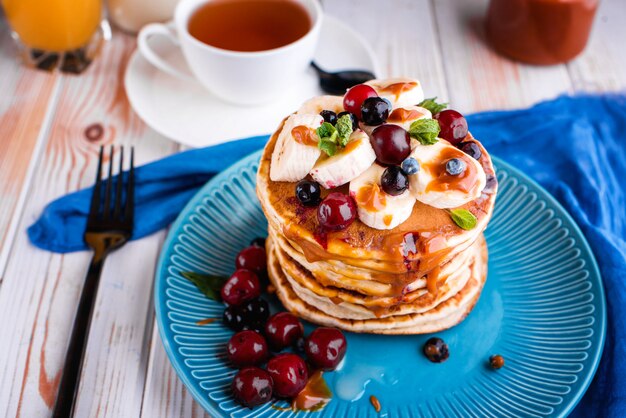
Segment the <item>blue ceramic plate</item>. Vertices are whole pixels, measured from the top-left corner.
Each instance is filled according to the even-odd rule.
[[[232,274],[235,255],[255,237],[266,235],[266,222],[255,194],[255,178],[260,154],[256,153],[244,159],[209,182],[184,209],[172,227],[162,252],[156,280],[156,315],[161,337],[168,355],[179,376],[193,396],[213,417],[273,416],[365,417],[516,416],[565,416],[577,403],[590,383],[599,362],[605,335],[606,311],[602,283],[593,254],[576,224],[559,204],[537,184],[501,160],[495,159],[500,187],[495,212],[486,233],[489,250],[488,280],[476,307],[463,323],[438,335],[448,343],[451,352],[449,360],[441,364],[430,363],[420,352],[429,335],[405,336],[381,336],[347,333],[348,351],[342,369],[324,375],[335,397],[322,411],[309,413],[284,410],[285,402],[261,406],[252,411],[236,404],[228,394],[234,371],[224,360],[225,346],[232,333],[218,321],[205,325],[196,325],[204,318],[221,318],[223,306],[204,297],[194,286],[180,275],[181,271],[193,271],[224,275]],[[497,372],[487,367],[489,356],[496,353],[503,355],[507,364]],[[378,415],[368,400],[371,395],[376,396],[383,407]]]

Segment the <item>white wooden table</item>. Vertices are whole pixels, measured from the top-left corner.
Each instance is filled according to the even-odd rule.
[[[134,145],[141,164],[179,151],[182,147],[149,129],[133,112],[126,98],[122,82],[125,64],[135,46],[134,38],[116,32],[100,58],[80,77],[29,70],[20,65],[5,22],[0,19],[0,417],[48,417],[54,401],[71,324],[90,256],[87,252],[62,255],[40,251],[29,244],[25,231],[51,199],[92,184],[100,144]],[[605,91],[626,89],[626,6],[623,0],[602,0],[589,46],[582,55],[569,64],[543,68],[516,64],[494,54],[484,45],[481,19],[488,0],[328,0],[323,2],[327,13],[339,17],[363,35],[373,47],[387,76],[404,75],[420,78],[428,96],[438,95],[462,112],[528,106],[537,101],[580,90]],[[109,258],[104,269],[78,397],[77,417],[200,417],[206,415],[186,391],[169,364],[155,326],[152,294],[155,265],[166,231],[132,243]],[[103,137],[91,142],[84,133],[94,123],[103,126]]]

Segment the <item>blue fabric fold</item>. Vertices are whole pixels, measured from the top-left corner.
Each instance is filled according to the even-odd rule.
[[[626,417],[626,141],[626,94],[565,96],[522,110],[485,112],[467,116],[472,134],[483,142],[489,152],[504,159],[536,180],[565,207],[577,222],[593,249],[603,277],[608,303],[608,331],[602,360],[592,385],[573,413],[575,417],[601,416],[606,417]],[[167,226],[199,188],[216,174],[246,155],[261,148],[269,137],[261,136],[201,149],[184,152],[138,168],[136,172],[136,223],[133,238],[140,238]],[[38,247],[55,252],[67,252],[86,249],[82,239],[91,191],[87,189],[62,197],[48,205],[41,216],[28,230],[31,242]]]

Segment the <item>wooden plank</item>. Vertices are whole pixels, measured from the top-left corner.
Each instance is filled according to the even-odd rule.
[[[623,0],[602,0],[598,9],[589,43],[581,55],[567,65],[576,91],[624,91],[626,87],[626,48],[623,43],[626,38],[626,8]]]
[[[167,357],[155,324],[147,377],[145,387],[145,391],[141,417],[146,418],[169,417],[178,417],[211,418],[199,404],[195,402],[175,372]]]
[[[13,41],[10,37],[6,21],[0,19],[0,89],[3,98],[0,102],[0,140],[2,147],[0,154],[0,279],[4,269],[7,255],[13,241],[20,213],[26,197],[32,173],[37,162],[39,151],[42,147],[45,135],[40,136],[39,132],[46,129],[45,122],[46,115],[52,112],[59,80],[57,76],[45,72],[28,69],[22,65]]]
[[[116,34],[114,41],[105,46],[101,56],[86,73],[79,76],[62,76],[59,101],[42,158],[34,174],[33,183],[18,228],[19,233],[12,248],[0,293],[0,333],[3,337],[0,343],[0,416],[38,417],[47,415],[54,401],[66,346],[79,294],[90,257],[88,251],[64,255],[52,254],[32,248],[23,232],[48,202],[58,196],[93,183],[98,150],[101,144],[135,145],[138,164],[159,158],[176,151],[177,145],[148,129],[132,112],[125,96],[122,77],[126,61],[135,44],[132,38]],[[152,324],[151,287],[154,267],[163,232],[129,245],[109,260],[104,270],[87,352],[87,361],[78,400],[78,416],[139,416],[150,336],[145,334]],[[85,134],[87,127],[100,126],[102,135],[89,140]]]
[[[444,66],[451,105],[462,112],[471,112],[490,109],[500,109],[525,107],[542,100],[548,99],[572,90],[572,85],[565,65],[542,67],[519,64],[498,55],[487,46],[484,39],[483,20],[489,0],[432,0],[437,20]]]
[[[384,72],[378,77],[405,76],[416,77],[421,81],[427,97],[438,96],[446,101],[448,97],[443,69],[442,56],[439,49],[438,35],[431,2],[427,0],[395,0],[391,1],[367,0],[358,1],[340,0],[325,0],[323,4],[325,13],[337,17],[364,37],[373,49]]]

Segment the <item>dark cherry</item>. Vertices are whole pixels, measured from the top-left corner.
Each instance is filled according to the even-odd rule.
[[[469,141],[467,142],[461,142],[458,146],[460,149],[468,155],[477,160],[481,159],[482,153],[482,152],[477,144],[473,142]]]
[[[319,327],[312,332],[305,341],[305,351],[310,362],[316,367],[325,370],[334,370],[344,357],[347,347],[347,343],[345,337],[341,331],[335,328],[323,327]]]
[[[281,312],[270,317],[265,326],[265,334],[270,346],[274,350],[279,351],[287,347],[294,345],[304,334],[304,329],[302,324],[296,316],[288,312]]]
[[[265,245],[266,239],[262,237],[256,237],[258,238],[254,238],[250,243],[250,246],[255,246],[263,248],[265,248]]]
[[[462,114],[454,110],[448,109],[440,112],[433,116],[433,119],[435,119],[439,122],[440,130],[439,136],[454,145],[458,144],[468,135],[468,127],[466,119],[464,118]]]
[[[353,131],[357,130],[359,126],[358,123],[358,119],[356,115],[352,113],[345,111],[344,112],[340,112],[338,115],[338,119],[344,116],[345,115],[349,115],[352,121],[352,125]]]
[[[396,166],[390,166],[385,169],[382,175],[381,180],[381,185],[384,192],[390,195],[395,196],[399,195],[406,191],[409,186],[409,182],[408,178],[401,169],[400,167]]]
[[[344,96],[343,103],[345,110],[354,114],[361,120],[361,105],[367,98],[374,97],[378,96],[377,92],[370,86],[365,84],[359,84],[349,89]]]
[[[261,292],[261,287],[257,275],[252,271],[244,269],[238,269],[233,274],[224,284],[221,290],[221,296],[223,301],[230,305],[236,306],[259,296]]]
[[[223,321],[225,325],[229,328],[234,331],[240,331],[244,329],[245,323],[243,318],[242,311],[241,307],[235,306],[228,306],[224,311],[223,317]]]
[[[361,119],[366,125],[375,126],[383,124],[388,118],[391,108],[387,100],[378,97],[370,97],[363,102],[361,108]]]
[[[273,392],[273,384],[272,379],[269,373],[257,367],[250,367],[240,370],[235,376],[232,385],[232,391],[235,400],[240,404],[250,408],[269,402],[271,400]]]
[[[303,389],[307,382],[308,378],[308,372],[306,364],[302,358],[294,354],[288,353],[284,353],[276,356],[269,360],[267,364],[267,370],[274,383],[274,394],[279,397],[288,398],[293,398]]]
[[[371,144],[375,152],[378,162],[384,165],[400,165],[409,155],[411,151],[410,142],[410,138],[408,132],[399,126],[391,124],[386,124],[378,127],[372,132],[370,139]]]
[[[263,299],[259,297],[246,302],[239,307],[244,324],[244,329],[250,329],[259,331],[263,330],[270,313],[268,303]]]
[[[250,330],[245,330],[237,333],[232,336],[227,345],[227,356],[231,363],[238,368],[257,365],[267,360],[268,356],[268,346],[266,341],[260,333]]]
[[[338,118],[336,113],[332,111],[328,110],[323,110],[319,113],[323,118],[325,122],[327,122],[333,125],[335,125],[336,122]]]
[[[503,367],[504,367],[505,363],[504,357],[500,355],[491,355],[489,359],[490,367],[495,370],[497,370]]]
[[[426,357],[432,362],[436,363],[440,363],[446,361],[449,356],[449,350],[447,345],[442,339],[435,337],[428,339],[423,348],[423,352]]]
[[[322,201],[318,207],[317,214],[318,220],[321,227],[328,231],[338,231],[346,228],[356,219],[357,213],[356,205],[352,197],[338,192],[333,192],[326,196],[326,198]]]
[[[312,207],[317,206],[321,200],[321,187],[316,181],[312,181],[303,180],[296,184],[295,192],[296,196],[300,202],[303,206]]]
[[[265,249],[264,247],[254,246],[250,246],[245,248],[239,252],[236,258],[236,269],[245,269],[250,270],[258,274],[264,274],[267,267],[267,259]]]

